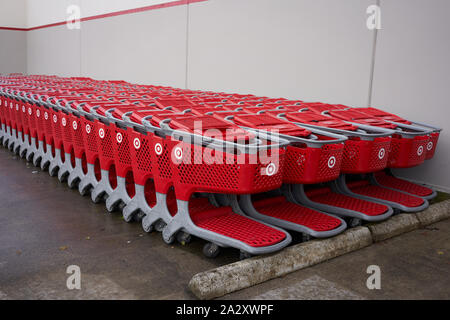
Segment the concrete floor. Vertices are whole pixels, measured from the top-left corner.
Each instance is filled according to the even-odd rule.
[[[450,220],[448,219],[422,229],[419,229],[372,245],[314,266],[292,273],[288,275],[226,296],[223,299],[358,299],[450,299]],[[366,273],[368,265],[376,265],[380,267],[381,273],[381,290],[369,290],[366,285],[367,278],[371,275]]]
[[[119,213],[107,214],[103,204],[93,204],[88,197],[81,197],[77,191],[73,190],[3,148],[0,148],[0,291],[0,299],[195,299],[186,286],[193,274],[238,260],[238,250],[227,249],[216,259],[211,260],[204,257],[201,251],[204,242],[198,239],[186,246],[179,245],[169,246],[163,242],[159,233],[145,234],[138,223],[125,223]],[[427,228],[418,230],[371,246],[326,262],[224,297],[223,299],[391,299],[450,299],[450,219]],[[368,290],[365,284],[367,279],[366,268],[372,264],[380,265],[382,290]],[[66,286],[67,275],[66,270],[69,265],[78,265],[81,270],[81,290],[68,290]]]
[[[193,274],[239,260],[238,250],[225,249],[217,259],[208,259],[202,255],[203,240],[195,239],[190,245],[182,246],[177,243],[172,246],[166,245],[162,240],[160,233],[147,234],[142,229],[140,223],[125,223],[120,213],[109,214],[103,204],[93,204],[89,197],[81,197],[77,190],[73,190],[34,166],[1,147],[0,156],[0,299],[184,299],[191,299],[195,298],[186,287]],[[69,276],[66,272],[68,265],[78,265],[81,270],[82,290],[67,290],[66,281]]]

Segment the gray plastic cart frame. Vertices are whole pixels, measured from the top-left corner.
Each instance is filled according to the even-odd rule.
[[[324,238],[334,236],[344,231],[347,227],[346,222],[340,218],[326,212],[321,211],[298,203],[294,201],[292,201],[295,205],[313,210],[325,215],[338,219],[341,223],[338,227],[332,230],[326,231],[316,231],[303,225],[284,220],[266,215],[259,212],[254,208],[251,198],[251,195],[242,195],[239,199],[239,206],[243,211],[246,214],[252,217],[265,222],[285,229],[290,230],[301,233],[306,234],[315,238]],[[290,197],[284,195],[288,202]]]
[[[381,221],[386,219],[393,215],[394,211],[392,207],[388,205],[384,204],[387,208],[386,212],[380,215],[375,216],[371,216],[358,211],[343,208],[336,206],[328,205],[312,201],[306,194],[304,190],[304,185],[291,185],[293,196],[297,202],[315,209],[335,214],[339,216],[359,219],[364,221],[373,222]],[[333,192],[338,193],[342,193],[338,189],[336,185],[336,180],[328,184],[331,188]],[[354,198],[359,199],[358,196]]]
[[[369,178],[372,184],[385,188],[395,191],[400,191],[409,195],[424,198],[422,199],[430,200],[436,197],[437,196],[437,192],[434,190],[430,188],[432,191],[433,192],[429,195],[424,197],[413,194],[410,193],[403,190],[401,190],[393,188],[383,185],[377,181],[377,180],[374,174],[370,174]],[[396,177],[393,175],[392,175],[392,176]]]
[[[201,228],[194,224],[190,217],[189,208],[189,201],[177,200],[177,206],[178,210],[175,216],[170,216],[163,230],[162,234],[163,240],[167,243],[172,243],[175,239],[177,233],[182,232],[196,236],[215,244],[220,247],[233,247],[252,255],[258,255],[273,252],[281,249],[286,246],[291,242],[292,238],[285,230],[278,228],[244,215],[248,219],[264,224],[285,234],[285,239],[278,243],[270,246],[260,247],[253,247],[242,241],[229,237]],[[178,140],[182,137],[186,137],[190,138],[191,143],[198,143],[204,146],[216,149],[224,150],[224,145],[232,145],[234,150],[238,149],[242,152],[249,154],[255,154],[262,149],[277,148],[285,147],[289,142],[283,140],[275,141],[272,146],[259,144],[242,145],[195,134],[173,129],[168,125],[169,119],[161,121],[160,126],[166,134],[166,135]],[[256,131],[252,131],[258,137],[264,139],[270,139],[267,135]],[[147,221],[147,216],[143,218],[143,226]],[[156,220],[155,215],[152,220]],[[241,214],[237,212],[233,214]],[[165,198],[163,199],[165,204]]]
[[[411,213],[418,212],[424,210],[429,206],[429,202],[425,199],[421,198],[425,202],[421,205],[416,207],[408,207],[395,202],[390,201],[377,198],[364,195],[361,195],[351,191],[346,184],[345,176],[346,175],[342,174],[337,181],[337,185],[340,191],[345,194],[358,198],[390,206],[395,209],[398,209],[404,212]],[[401,191],[396,190],[396,191],[404,194],[408,194]]]

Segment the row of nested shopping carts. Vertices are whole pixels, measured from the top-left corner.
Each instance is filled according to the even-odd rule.
[[[413,122],[375,108],[353,108],[341,105],[247,95],[182,89],[163,86],[139,85],[121,81],[98,81],[87,78],[63,78],[55,76],[28,76],[14,74],[0,77],[0,140],[4,146],[44,169],[84,195],[90,194],[93,202],[106,201],[107,211],[121,210],[125,221],[140,221],[145,231],[159,230],[165,243],[188,243],[193,235],[207,241],[202,252],[209,257],[216,257],[221,247],[232,247],[240,250],[241,258],[280,250],[293,240],[287,231],[300,233],[302,240],[332,236],[363,222],[381,221],[398,212],[416,212],[424,209],[436,194],[432,189],[395,177],[389,169],[414,167],[433,157],[440,132],[438,128]]]

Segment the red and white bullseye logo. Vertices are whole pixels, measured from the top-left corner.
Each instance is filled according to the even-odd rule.
[[[419,148],[417,150],[417,155],[420,156],[422,155],[424,150],[423,146],[419,146]]]
[[[155,149],[155,153],[158,155],[161,155],[162,153],[162,147],[160,143],[156,143],[154,149]]]
[[[62,118],[62,124],[64,127],[68,124],[67,123],[65,118]]]
[[[331,156],[328,161],[328,166],[330,169],[334,167],[336,163],[336,158],[333,156]]]
[[[103,128],[100,128],[99,131],[99,136],[102,140],[105,136],[105,132]]]
[[[77,122],[75,121],[73,121],[72,126],[74,130],[77,130]]]
[[[433,146],[433,142],[430,141],[427,145],[427,150],[430,151],[432,150]]]
[[[45,120],[48,120],[49,117],[47,112],[45,112],[44,115]]]
[[[381,148],[378,153],[378,156],[380,160],[384,158],[385,154],[385,149],[383,148]]]
[[[276,165],[274,163],[270,163],[266,168],[265,172],[267,176],[271,176],[275,174],[276,172]]]
[[[174,152],[176,159],[181,160],[183,156],[183,153],[182,148],[178,147],[174,149]]]
[[[89,135],[91,132],[91,127],[88,123],[86,126],[86,131]]]
[[[57,123],[57,116],[55,115],[53,115],[53,122],[56,123]]]
[[[141,145],[141,143],[139,139],[140,138],[135,138],[133,142],[133,144],[136,150],[137,148],[137,150],[140,149]]]
[[[118,143],[122,143],[123,139],[123,137],[121,133],[117,133],[116,135],[116,139]]]

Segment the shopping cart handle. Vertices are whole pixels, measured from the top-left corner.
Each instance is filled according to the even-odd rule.
[[[394,134],[400,134],[401,136],[411,138],[411,137],[420,136],[428,134],[432,132],[432,130],[424,130],[419,128],[415,126],[397,123],[396,123],[389,121],[385,121],[396,125],[399,129],[394,130],[377,127],[377,128],[386,130],[390,130],[392,132],[391,135]],[[359,123],[347,122],[353,125],[358,126],[364,129],[365,125],[357,124]],[[415,130],[415,132],[401,131],[402,128],[411,130]],[[372,126],[367,126],[367,127],[371,128],[375,128]]]
[[[328,131],[342,135],[349,136],[359,137],[363,140],[372,140],[376,138],[385,137],[391,136],[395,131],[383,128],[368,126],[367,125],[355,124],[355,127],[358,127],[359,131],[354,131],[325,127],[308,124],[300,123],[295,123],[308,128]],[[365,130],[369,131],[371,133],[367,133]]]
[[[413,135],[419,135],[428,134],[433,133],[431,132],[435,131],[430,128],[426,129],[427,128],[420,128],[419,126],[407,124],[399,123],[392,121],[388,120],[384,120],[387,122],[392,123],[398,126],[398,127],[412,130],[416,130],[417,132],[417,133]],[[411,132],[407,132],[405,133],[409,133]]]
[[[280,138],[284,140],[289,144],[296,142],[303,143],[312,148],[320,148],[322,145],[329,144],[343,143],[348,139],[344,136],[323,131],[322,130],[314,129],[315,133],[316,133],[335,138],[336,139],[330,140],[318,140],[316,136],[312,135],[312,137],[308,138],[299,137],[291,136],[264,130],[250,128],[246,127],[241,127],[249,131],[254,131],[265,134],[272,139],[275,137]],[[312,132],[314,131],[309,128],[304,128],[309,130]]]
[[[151,122],[147,120],[147,117],[144,117],[143,121],[142,119],[142,123],[147,131],[157,133],[155,132],[160,133],[164,138],[166,135],[166,133],[162,129],[155,126],[150,123]],[[133,121],[132,123],[134,123]]]
[[[424,124],[419,122],[415,122],[411,121],[413,125],[415,125],[421,127],[428,128],[433,130],[433,132],[440,132],[444,129],[438,127],[432,126],[428,124]]]

